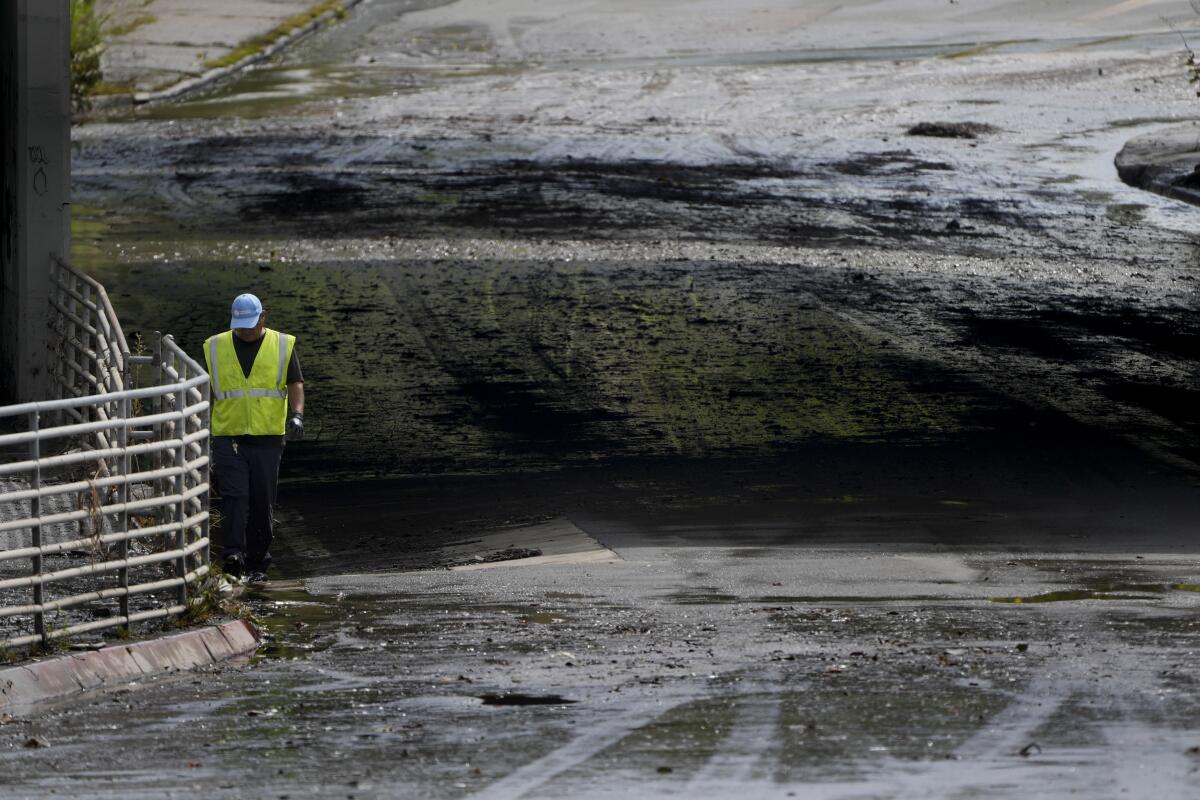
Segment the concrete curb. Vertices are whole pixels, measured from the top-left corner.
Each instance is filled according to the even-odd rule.
[[[185,670],[218,662],[253,652],[260,645],[261,635],[249,622],[238,620],[214,626],[209,626],[166,637],[47,660],[0,670],[0,710],[29,706],[126,682],[134,678]]]
[[[275,42],[262,51],[248,56],[229,66],[213,69],[196,77],[183,80],[165,89],[149,92],[139,92],[116,99],[109,99],[97,106],[96,102],[97,98],[92,98],[94,108],[103,107],[111,108],[131,101],[134,106],[177,98],[232,75],[279,52],[296,41],[315,31],[337,17],[341,13],[347,12],[363,0],[343,0],[340,10],[333,10],[326,12],[309,23],[293,31]]]

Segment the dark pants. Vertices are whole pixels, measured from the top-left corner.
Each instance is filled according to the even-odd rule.
[[[212,453],[221,499],[224,558],[242,554],[248,571],[265,571],[271,562],[270,547],[273,537],[273,508],[276,498],[278,476],[283,444],[246,444],[244,440],[231,437],[212,437]]]

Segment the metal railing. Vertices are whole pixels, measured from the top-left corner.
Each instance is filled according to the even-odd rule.
[[[100,284],[56,259],[51,276],[51,374],[61,399],[0,407],[0,424],[15,432],[0,434],[0,587],[0,647],[45,644],[57,638],[182,614],[188,610],[189,587],[209,572],[209,375],[167,335],[155,335],[149,354],[131,353],[105,290]]]

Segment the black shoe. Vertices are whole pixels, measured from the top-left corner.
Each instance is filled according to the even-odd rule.
[[[233,578],[240,578],[245,572],[245,568],[244,557],[240,554],[236,554],[225,557],[223,564],[223,570],[226,576]]]
[[[253,570],[255,571],[250,571],[246,579],[246,583],[257,584],[264,584],[268,582],[268,577],[265,571]]]

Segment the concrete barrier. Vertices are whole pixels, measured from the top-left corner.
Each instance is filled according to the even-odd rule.
[[[1160,129],[1137,137],[1128,142],[1113,160],[1119,176],[1127,184],[1196,205],[1200,205],[1200,145],[1200,125],[1194,122]]]

